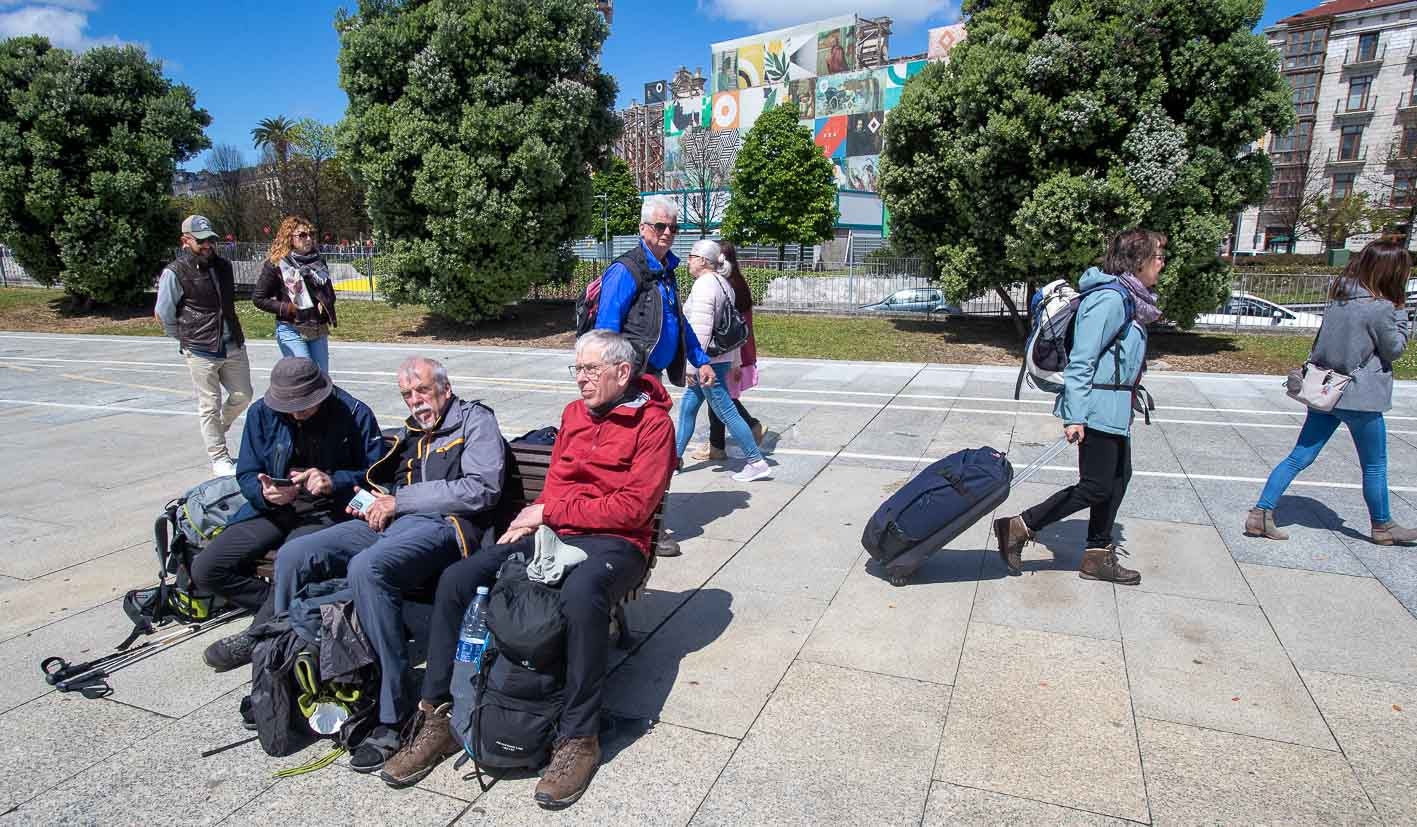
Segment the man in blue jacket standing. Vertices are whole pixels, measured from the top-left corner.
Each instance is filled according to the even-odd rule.
[[[685,386],[685,358],[698,370],[698,381],[705,385],[713,385],[714,375],[707,356],[684,317],[677,293],[675,269],[679,261],[671,249],[678,230],[678,204],[663,196],[649,196],[643,200],[640,227],[641,244],[617,259],[602,276],[600,297],[594,327],[620,333],[628,337],[643,360],[642,371],[660,378],[666,372],[674,386]]]
[[[247,410],[236,476],[247,502],[212,543],[193,559],[193,583],[199,590],[223,596],[237,605],[257,612],[257,624],[270,617],[273,605],[270,583],[255,576],[255,569],[268,553],[287,540],[317,531],[349,518],[344,510],[370,466],[384,454],[383,441],[376,417],[366,405],[338,387],[308,358],[286,357],[273,367],[267,392]],[[244,632],[212,643],[204,652],[204,661],[219,673],[250,663],[256,640]]]

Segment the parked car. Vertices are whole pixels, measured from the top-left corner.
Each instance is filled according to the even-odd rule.
[[[1195,323],[1205,325],[1251,327],[1292,327],[1316,329],[1322,324],[1322,316],[1318,314],[1294,311],[1249,293],[1237,290],[1232,292],[1230,299],[1214,312],[1198,316]]]
[[[861,306],[859,310],[875,312],[904,312],[958,315],[962,313],[960,308],[946,302],[940,289],[934,288],[912,288],[899,290],[879,302]]]
[[[1407,282],[1405,290],[1405,303],[1407,310],[1409,320],[1417,319],[1417,278],[1412,278]]]

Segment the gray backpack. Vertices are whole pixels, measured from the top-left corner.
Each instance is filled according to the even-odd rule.
[[[176,525],[193,551],[203,548],[222,531],[235,515],[247,503],[235,476],[224,476],[207,481],[189,490],[178,502]]]

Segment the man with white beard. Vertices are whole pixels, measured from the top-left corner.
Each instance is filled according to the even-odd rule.
[[[434,583],[447,566],[493,543],[498,504],[505,480],[506,446],[491,408],[454,396],[445,368],[436,360],[412,356],[398,370],[399,390],[411,414],[389,452],[368,470],[364,495],[357,492],[347,511],[357,518],[286,543],[278,553],[274,588],[276,614],[287,611],[293,598],[309,583],[342,577],[348,580],[362,627],[379,656],[381,671],[379,725],[351,757],[351,770],[376,773],[399,746],[400,725],[417,709],[418,687],[409,683],[411,672],[404,629],[401,592]]]

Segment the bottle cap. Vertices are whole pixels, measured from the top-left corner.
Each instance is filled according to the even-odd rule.
[[[489,595],[489,588],[485,586],[478,586],[477,589],[477,595]]]

